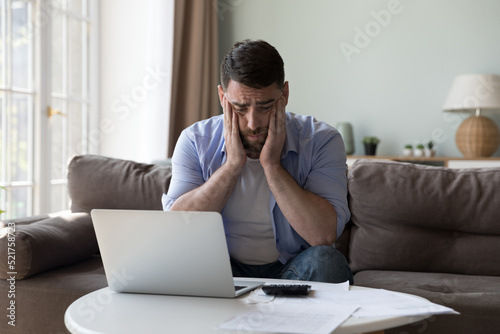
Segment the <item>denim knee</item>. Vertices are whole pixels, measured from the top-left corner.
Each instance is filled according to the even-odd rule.
[[[312,281],[338,283],[349,281],[352,286],[353,282],[353,277],[349,266],[343,254],[333,247],[327,246],[314,246],[305,250],[296,257],[288,262],[283,269],[281,274],[281,278],[288,279]]]

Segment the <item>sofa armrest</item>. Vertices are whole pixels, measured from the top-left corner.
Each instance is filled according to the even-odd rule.
[[[6,279],[13,277],[17,280],[29,277],[38,273],[81,261],[90,257],[99,251],[91,217],[86,213],[61,213],[50,217],[38,216],[22,219],[12,220],[3,222],[4,227],[0,231],[0,278]]]
[[[69,214],[71,213],[71,210],[63,210],[65,211],[61,211],[47,214],[43,214],[26,217],[0,221],[0,229],[2,229],[8,226],[8,223],[12,223],[16,225],[17,226],[23,225],[27,225],[43,220],[50,218],[56,217]]]

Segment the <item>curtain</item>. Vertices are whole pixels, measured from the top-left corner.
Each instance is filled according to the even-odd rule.
[[[174,27],[172,85],[169,128],[168,149],[168,157],[171,157],[178,138],[183,129],[197,121],[211,117],[220,113],[220,105],[218,100],[217,87],[219,80],[217,13],[213,1],[187,0],[175,0],[174,21]]]

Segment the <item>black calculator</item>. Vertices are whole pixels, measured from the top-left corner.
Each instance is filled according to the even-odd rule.
[[[263,292],[269,295],[281,296],[306,295],[310,293],[311,289],[311,285],[301,284],[269,284],[262,287]]]

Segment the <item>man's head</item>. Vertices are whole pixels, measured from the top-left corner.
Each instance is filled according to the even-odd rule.
[[[275,82],[281,90],[284,83],[284,63],[279,53],[273,46],[266,42],[261,40],[256,41],[246,40],[241,42],[237,42],[224,58],[221,64],[220,73],[221,86],[226,90],[230,80],[238,82],[251,88],[264,88]]]
[[[232,111],[237,114],[241,140],[249,157],[258,157],[267,138],[270,116],[275,108],[278,100],[282,97],[285,106],[288,101],[288,82],[284,82],[284,65],[281,57],[275,48],[266,42],[245,40],[246,41],[236,43],[223,60],[221,66],[221,86],[219,86],[219,97],[222,105],[224,96],[231,105]]]

